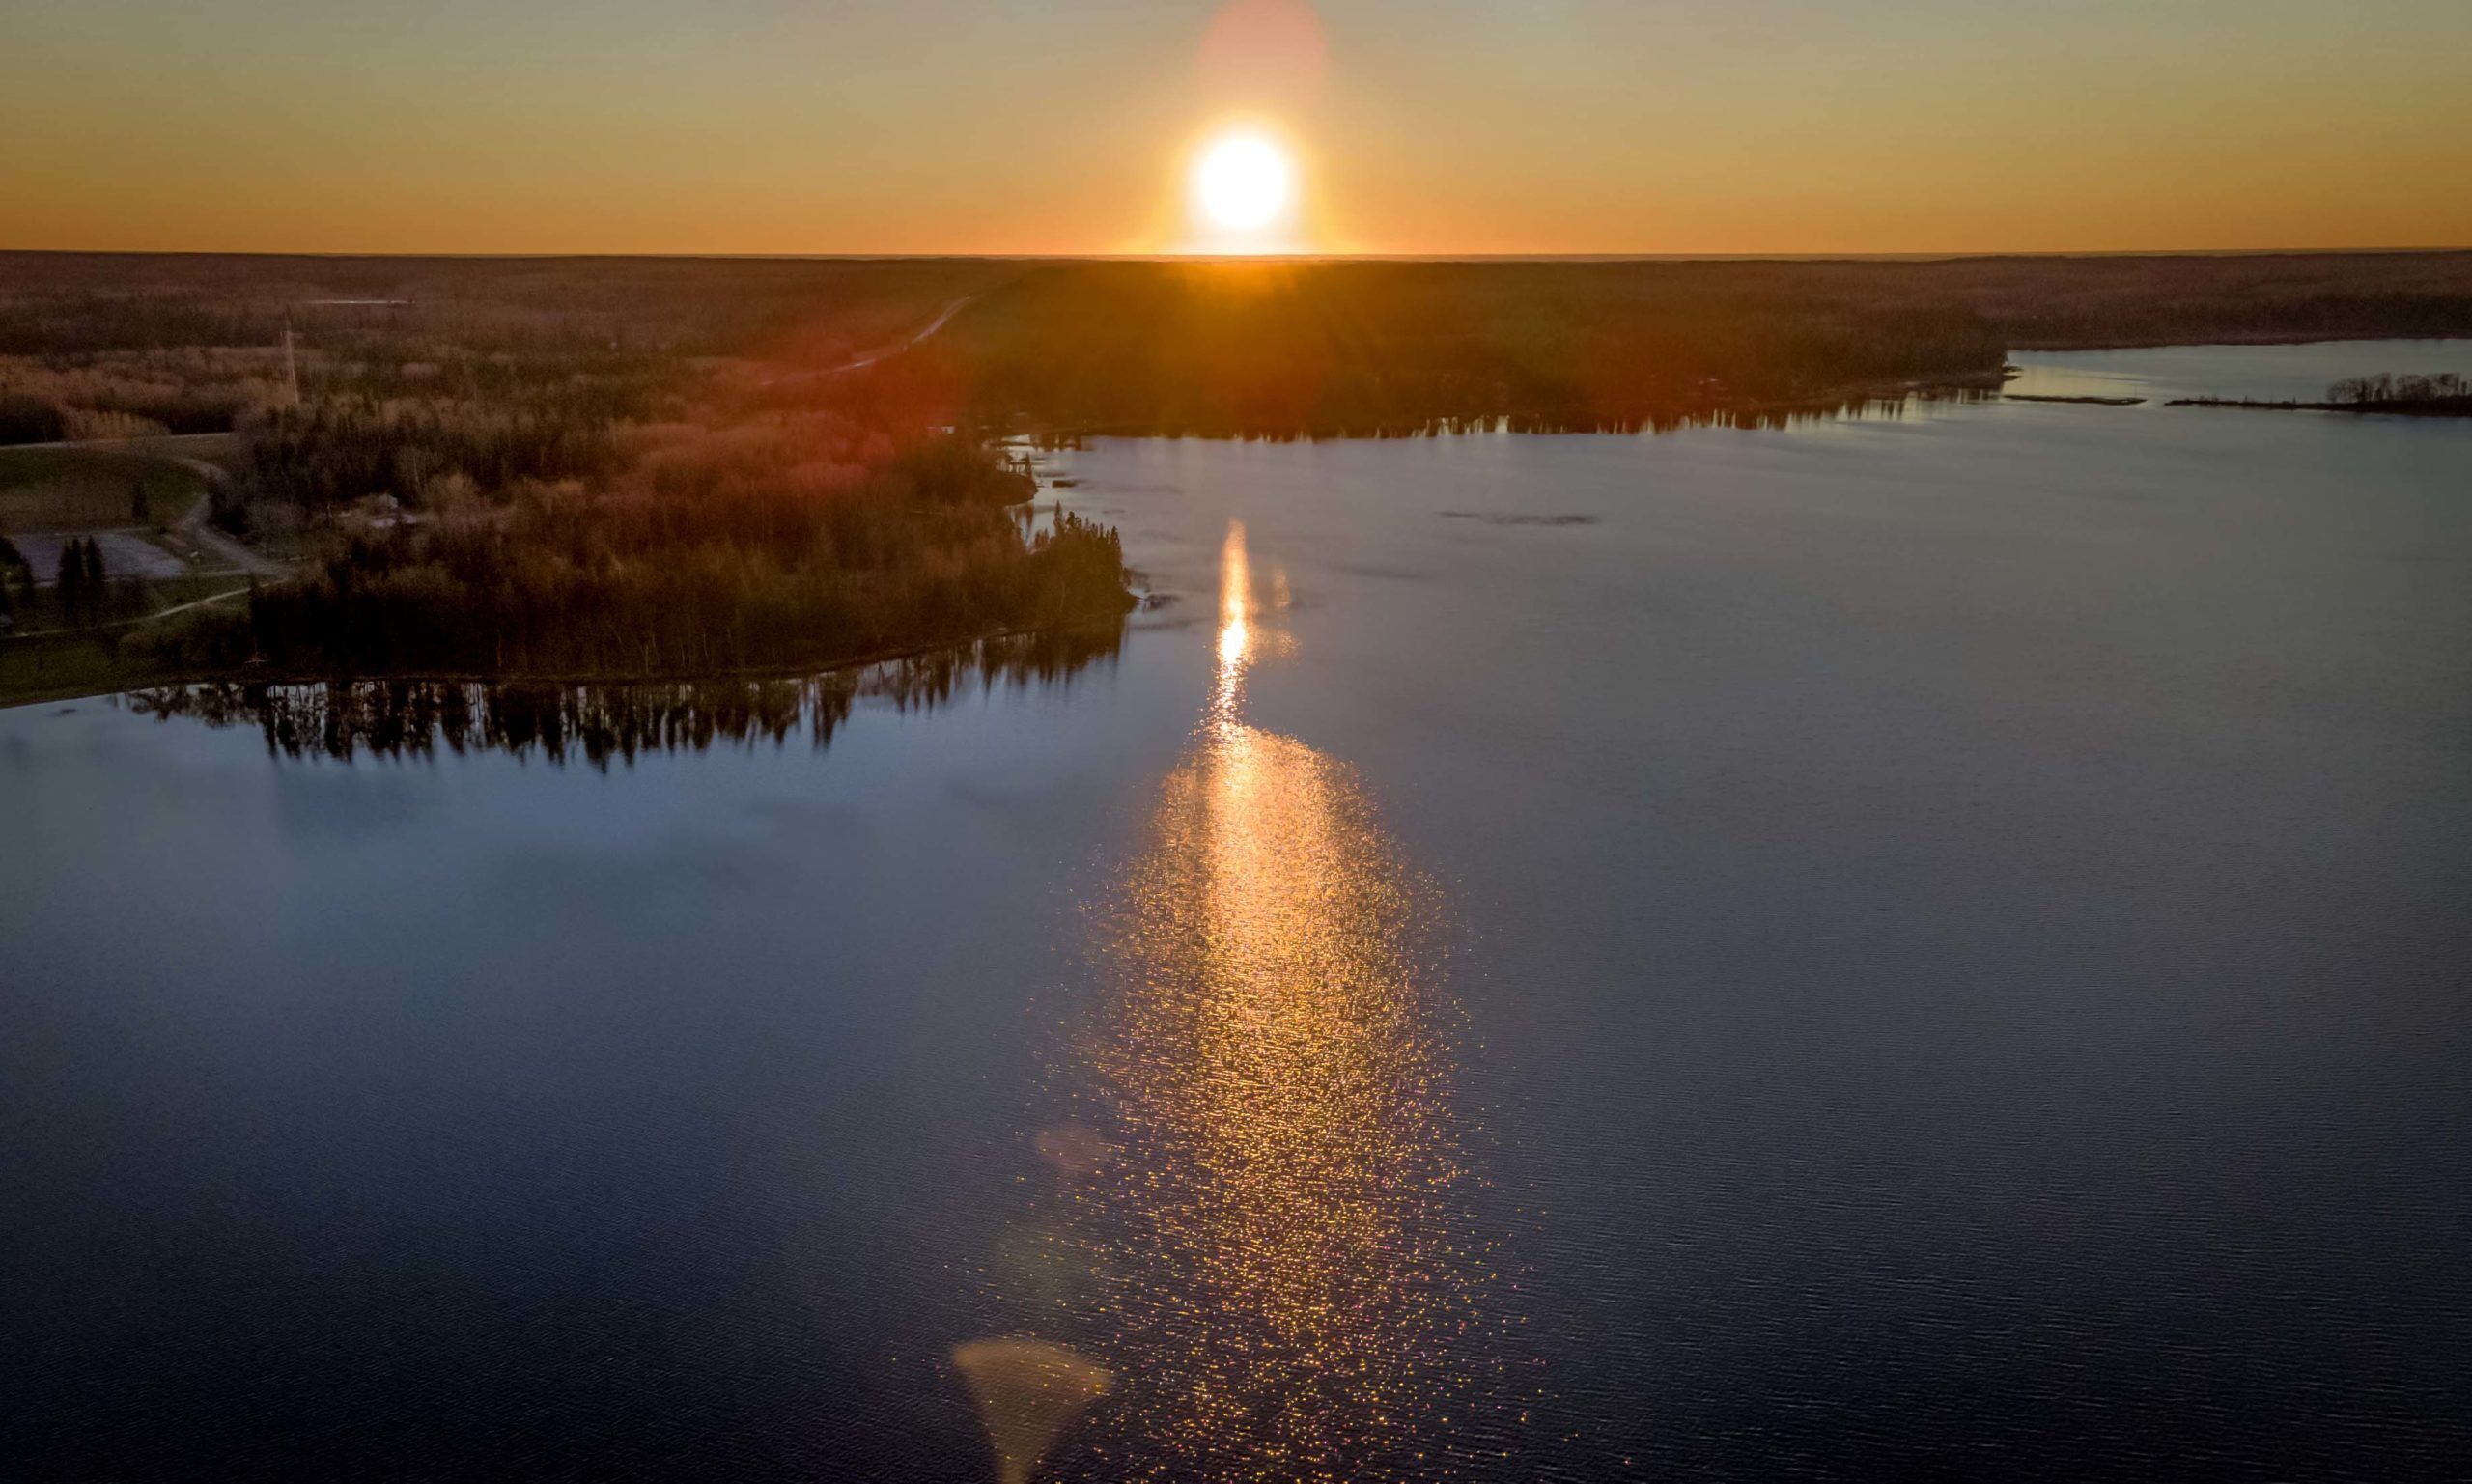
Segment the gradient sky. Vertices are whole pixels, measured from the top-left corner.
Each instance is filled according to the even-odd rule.
[[[1026,0],[0,0],[0,247],[445,252],[1037,253],[1160,251],[1188,240],[1182,173],[1198,139],[1225,117],[1264,118],[1300,148],[1309,195],[1298,241],[1324,250],[1415,253],[1825,253],[2472,245],[2472,4],[2464,0],[1281,0],[1030,2]]]

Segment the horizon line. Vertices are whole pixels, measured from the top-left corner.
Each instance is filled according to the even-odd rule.
[[[2472,252],[2472,244],[2405,246],[1927,250],[1885,252],[1554,252],[1529,253],[1367,252],[1213,253],[885,251],[881,252],[508,251],[429,251],[410,249],[60,248],[0,246],[0,257],[251,258],[333,260],[521,261],[675,261],[857,263],[1247,263],[1572,264],[1785,262],[1806,263],[1952,262],[2018,259],[2197,258],[2456,255]]]

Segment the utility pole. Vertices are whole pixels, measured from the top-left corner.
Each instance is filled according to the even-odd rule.
[[[284,361],[291,406],[296,411],[300,406],[300,393],[292,324],[287,311],[284,322],[283,337]]]

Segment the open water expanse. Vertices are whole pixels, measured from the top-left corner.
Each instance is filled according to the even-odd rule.
[[[2464,1478],[2472,1447],[2472,422],[1992,401],[1737,432],[1284,444],[1115,440],[1044,458],[1064,504],[1118,525],[1157,598],[1115,638],[803,686],[95,699],[0,714],[0,1476],[30,1479],[775,1479]],[[2020,391],[2289,397],[2359,373],[2472,370],[2463,342],[2024,355]]]

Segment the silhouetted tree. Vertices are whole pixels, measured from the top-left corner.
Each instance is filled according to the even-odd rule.
[[[83,606],[83,591],[85,572],[81,538],[72,538],[62,546],[56,576],[56,593],[65,622],[75,623]]]
[[[66,623],[99,623],[105,589],[105,572],[99,546],[90,537],[71,538],[62,548],[58,573],[58,600]]]

